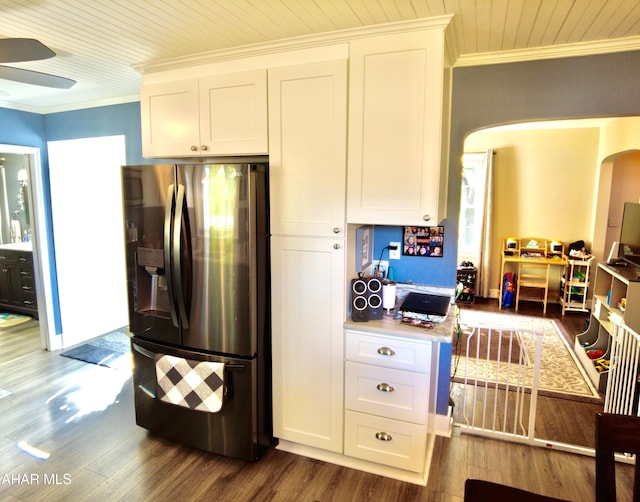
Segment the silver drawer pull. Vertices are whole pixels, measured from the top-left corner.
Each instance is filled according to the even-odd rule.
[[[391,348],[385,347],[381,347],[376,351],[380,354],[386,356],[394,356],[395,354],[395,350],[394,352]]]
[[[376,432],[376,437],[378,440],[385,441],[390,441],[392,440],[392,436],[390,434],[383,432],[378,432],[377,434]]]
[[[381,383],[377,385],[377,389],[380,391],[385,392],[392,392],[395,390],[394,387],[386,383]]]

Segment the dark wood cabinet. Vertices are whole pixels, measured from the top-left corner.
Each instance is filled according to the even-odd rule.
[[[31,252],[27,251],[21,251],[0,249],[0,310],[30,315],[37,318],[37,300],[35,288],[33,261],[33,256]]]

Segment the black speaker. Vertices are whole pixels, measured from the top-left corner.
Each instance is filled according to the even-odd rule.
[[[382,302],[382,284],[379,278],[372,277],[370,278],[364,278],[352,279],[351,284],[351,317],[354,322],[364,322],[377,319],[382,319],[383,315]]]
[[[369,316],[370,320],[379,320],[383,318],[382,283],[380,279],[375,277],[367,279],[367,287],[369,294],[368,298]]]
[[[365,322],[369,320],[367,284],[365,279],[357,278],[359,279],[352,279],[351,284],[351,313],[352,321],[357,322]]]

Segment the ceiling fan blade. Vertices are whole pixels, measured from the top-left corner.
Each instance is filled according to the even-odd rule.
[[[37,40],[26,38],[6,38],[0,40],[0,63],[25,62],[50,58],[56,55],[53,51]]]
[[[4,79],[29,84],[54,88],[64,89],[68,89],[75,85],[76,81],[66,78],[43,73],[39,72],[0,65],[0,79]]]

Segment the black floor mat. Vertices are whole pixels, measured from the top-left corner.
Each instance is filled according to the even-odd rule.
[[[118,367],[116,361],[121,357],[131,352],[129,338],[123,331],[118,330],[91,340],[84,344],[67,350],[61,353],[62,356],[102,366],[113,367]]]

